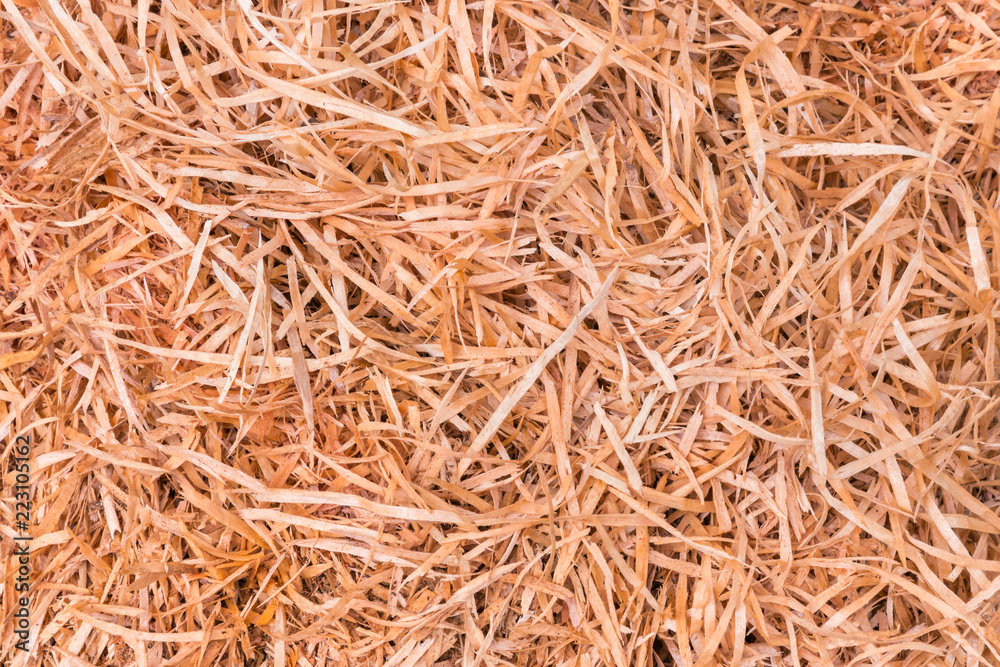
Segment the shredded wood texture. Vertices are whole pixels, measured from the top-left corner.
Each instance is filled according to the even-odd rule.
[[[996,2],[540,0],[0,0],[0,429],[3,439],[1,662],[5,665],[152,667],[499,666],[1000,665],[1000,442],[998,374],[1000,7]],[[19,433],[33,438],[32,653],[14,650],[12,443]]]

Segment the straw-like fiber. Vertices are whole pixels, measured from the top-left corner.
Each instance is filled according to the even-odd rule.
[[[1000,6],[995,1],[517,0],[0,0],[0,433],[3,437],[1,664],[74,667],[577,666],[1000,666],[1000,440],[997,331],[1000,242]],[[14,441],[31,437],[31,653],[16,648]]]

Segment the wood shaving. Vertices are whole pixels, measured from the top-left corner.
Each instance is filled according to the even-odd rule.
[[[53,1],[1,0],[0,44],[0,424],[4,455],[0,556],[13,563],[13,438],[32,438],[32,652],[15,649],[13,567],[5,567],[0,663],[18,666],[615,666],[1000,665],[1000,403],[997,330],[1000,241],[1000,7],[994,2],[865,1],[823,2],[552,0]]]

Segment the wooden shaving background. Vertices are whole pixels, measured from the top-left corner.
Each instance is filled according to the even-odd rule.
[[[3,436],[1,662],[7,666],[419,666],[1000,665],[1000,441],[997,331],[1000,242],[1000,6],[995,2],[540,0],[1,0],[0,18],[0,432]],[[15,650],[13,440],[22,433],[33,439],[32,653]]]

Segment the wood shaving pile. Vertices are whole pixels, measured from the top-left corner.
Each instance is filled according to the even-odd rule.
[[[14,563],[13,438],[32,438],[32,652],[15,650],[13,565],[4,565],[0,662],[17,666],[600,666],[1000,665],[1000,440],[997,331],[1000,242],[1000,6],[996,2],[679,0],[292,0],[1,0],[0,28],[0,433],[3,437],[2,562]]]

